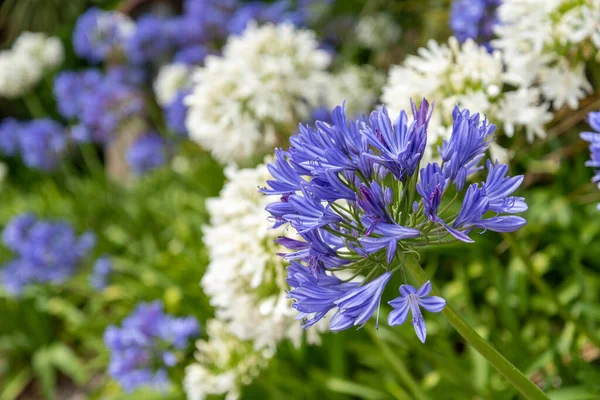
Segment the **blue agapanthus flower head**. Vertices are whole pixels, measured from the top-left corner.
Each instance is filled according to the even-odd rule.
[[[2,283],[6,290],[15,295],[20,294],[26,286],[36,283],[61,283],[74,274],[95,245],[95,237],[91,232],[78,236],[72,227],[67,222],[40,220],[32,214],[26,213],[13,218],[6,226],[2,234],[2,240],[5,246],[15,252],[15,259],[4,266],[0,272]]]
[[[58,166],[62,156],[67,148],[67,134],[65,128],[55,121],[48,119],[35,119],[22,124],[19,134],[19,147],[21,158],[26,166],[44,171],[49,171],[54,170]]]
[[[487,162],[487,176],[479,183],[467,183],[476,174],[482,172],[483,159],[493,138],[494,125],[467,110],[455,109],[452,134],[440,149],[441,161],[424,164],[422,159],[427,141],[427,131],[433,108],[424,98],[419,107],[412,105],[412,119],[403,110],[393,121],[385,107],[373,111],[369,118],[347,119],[343,105],[334,109],[329,122],[317,121],[314,126],[300,126],[297,134],[291,138],[289,150],[276,149],[274,161],[267,166],[273,178],[262,193],[278,196],[278,200],[268,205],[267,209],[275,226],[290,224],[303,240],[280,237],[277,242],[292,251],[283,256],[292,263],[288,270],[288,282],[293,289],[288,293],[306,328],[310,327],[332,310],[330,330],[340,330],[365,324],[379,308],[381,296],[393,273],[403,268],[406,254],[424,246],[459,241],[472,243],[471,232],[476,229],[510,233],[525,224],[525,220],[516,214],[528,209],[524,199],[512,195],[522,182],[522,176],[509,177],[507,165]],[[390,317],[389,323],[394,326],[405,321],[407,310],[411,310],[419,339],[425,341],[425,326],[417,304],[429,311],[438,312],[444,307],[438,298],[428,298],[430,286],[418,290],[403,284],[400,298],[389,303],[399,310]],[[355,280],[341,281],[339,273],[346,270]]]
[[[600,190],[600,111],[588,113],[588,122],[593,131],[582,132],[580,136],[585,141],[589,142],[590,158],[585,165],[595,169],[595,174],[592,180],[598,187]],[[600,203],[597,208],[600,210]]]
[[[104,11],[94,7],[89,9],[80,16],[73,31],[73,44],[75,52],[78,56],[92,62],[96,63],[105,61],[111,58],[117,57],[122,53],[125,39],[132,33],[134,26],[133,22],[126,16],[118,12]]]
[[[165,18],[152,14],[148,14],[141,17],[136,21],[136,25],[134,31],[125,41],[125,50],[127,58],[132,62],[136,64],[159,63],[168,59],[175,47],[175,39],[177,31],[177,25],[173,19]]]
[[[498,22],[496,11],[502,0],[454,0],[452,4],[450,19],[450,26],[455,36],[461,43],[466,41],[467,39],[471,39],[485,45],[489,48],[489,43],[493,36],[493,31],[494,27]]]
[[[130,392],[140,386],[150,386],[159,390],[166,389],[169,383],[167,369],[176,365],[179,359],[179,354],[189,346],[190,340],[197,336],[200,330],[197,320],[192,317],[175,317],[164,313],[162,303],[157,301],[150,303],[142,303],[137,306],[133,313],[123,320],[120,328],[116,326],[109,326],[105,331],[104,340],[111,353],[108,373],[122,386],[125,391]]]
[[[127,163],[133,172],[138,175],[142,175],[152,170],[160,167],[167,162],[167,146],[165,140],[159,135],[155,133],[149,133],[141,136],[133,143],[127,151],[125,156]]]

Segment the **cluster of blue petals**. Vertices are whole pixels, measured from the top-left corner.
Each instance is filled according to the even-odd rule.
[[[468,184],[469,178],[483,169],[483,159],[493,139],[494,125],[467,110],[454,109],[452,134],[439,150],[441,161],[420,166],[427,140],[427,128],[433,109],[424,98],[420,106],[412,105],[412,120],[403,110],[392,123],[385,106],[373,111],[369,118],[347,120],[343,106],[333,109],[330,123],[317,121],[314,127],[301,125],[297,134],[291,138],[289,150],[276,149],[275,161],[267,166],[273,178],[261,192],[280,198],[266,207],[275,226],[290,224],[303,240],[280,237],[277,242],[292,251],[283,255],[290,262],[288,282],[293,289],[288,293],[306,328],[311,326],[334,309],[329,328],[335,331],[363,325],[379,307],[382,293],[397,263],[401,265],[405,253],[423,246],[454,241],[473,242],[469,235],[474,228],[502,232],[512,232],[525,224],[525,219],[514,215],[528,209],[524,199],[512,195],[522,182],[523,176],[509,177],[507,165],[486,161],[487,177],[483,182]],[[397,311],[390,314],[390,326],[403,323],[410,308],[419,339],[425,341],[425,327],[417,305],[433,313],[442,309],[441,299],[428,297],[430,285],[417,290],[404,284],[400,297],[389,302]],[[355,279],[343,282],[335,274],[346,269]]]
[[[310,15],[310,8],[314,1],[301,1],[296,8],[289,0],[280,0],[272,3],[259,1],[251,2],[241,2],[237,0],[184,0],[183,5],[183,13],[179,15],[145,14],[133,22],[117,12],[103,11],[96,8],[91,8],[79,17],[73,36],[74,51],[81,57],[91,62],[119,61],[124,60],[135,65],[153,64],[157,65],[172,60],[196,65],[202,63],[207,54],[217,51],[220,45],[231,34],[239,34],[244,30],[250,21],[281,23],[290,22],[300,26],[305,24]]]
[[[68,138],[65,129],[58,123],[50,119],[36,119],[22,122],[11,118],[6,118],[0,122],[0,153],[6,156],[20,156],[24,164],[31,168],[46,171],[50,171],[56,169],[59,165],[62,155],[67,148],[68,142]]]
[[[72,138],[78,142],[92,142],[104,144],[110,142],[120,127],[132,117],[145,115],[145,107],[142,93],[136,85],[144,79],[134,72],[123,67],[110,68],[105,74],[95,69],[90,69],[79,72],[67,71],[57,76],[54,85],[54,93],[59,111],[65,118],[72,120],[77,124],[72,128]]]
[[[450,19],[450,26],[455,36],[461,43],[469,39],[475,40],[492,50],[489,43],[494,34],[494,27],[498,22],[496,11],[502,0],[454,0],[452,4]]]
[[[200,330],[197,320],[193,317],[175,317],[164,313],[162,304],[159,300],[151,303],[143,303],[138,305],[131,315],[123,320],[120,328],[116,326],[109,326],[104,333],[104,340],[111,353],[108,373],[122,386],[125,391],[130,392],[140,386],[150,386],[161,391],[168,388],[169,381],[167,369],[179,363],[178,354],[187,349],[192,339],[198,336]]]
[[[167,148],[164,139],[159,135],[155,133],[149,133],[141,136],[134,141],[127,151],[125,157],[127,163],[132,172],[138,175],[142,175],[165,164],[167,160]]]
[[[585,165],[595,169],[595,174],[592,180],[598,187],[600,190],[600,111],[588,113],[588,123],[594,131],[583,132],[580,134],[581,138],[589,143],[591,159],[587,161]],[[600,210],[600,204],[597,205],[598,209]]]
[[[20,295],[26,286],[36,283],[62,283],[74,274],[95,245],[95,237],[91,232],[78,236],[74,230],[68,223],[40,220],[31,214],[25,213],[13,218],[6,226],[2,233],[2,240],[5,246],[14,252],[16,256],[13,260],[4,265],[0,273],[0,279],[6,291],[15,295]]]

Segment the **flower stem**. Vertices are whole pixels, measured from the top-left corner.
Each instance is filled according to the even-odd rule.
[[[532,284],[536,287],[537,290],[551,300],[554,304],[558,313],[564,320],[572,322],[580,332],[584,333],[587,337],[596,347],[600,349],[600,338],[590,329],[586,326],[565,307],[560,301],[548,284],[536,273],[531,257],[527,255],[517,243],[512,235],[505,235],[505,237],[509,243],[512,250],[519,259],[525,266],[527,270],[527,275]]]
[[[30,92],[25,94],[22,98],[24,103],[32,118],[40,119],[46,116],[44,108],[41,102],[34,92]]]
[[[541,389],[532,382],[509,361],[493,347],[474,330],[447,304],[441,313],[446,319],[467,342],[480,354],[499,372],[507,379],[509,383],[527,399],[548,399]],[[421,285],[425,283],[429,278],[416,259],[414,255],[407,255],[405,266],[410,275]],[[437,294],[435,288],[432,293]]]

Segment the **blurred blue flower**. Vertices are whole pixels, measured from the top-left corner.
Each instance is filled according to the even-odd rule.
[[[137,87],[144,79],[143,70],[125,67],[112,67],[104,74],[95,69],[90,69],[79,72],[65,71],[56,78],[54,86],[54,93],[59,110],[65,118],[78,118],[80,122],[71,129],[72,138],[78,142],[84,142],[93,141],[99,143],[106,143],[112,139],[117,130],[127,119],[143,115],[145,107],[141,92]]]
[[[348,121],[343,107],[335,107],[329,122],[317,121],[314,127],[301,125],[296,135],[290,138],[290,148],[286,151],[277,148],[274,161],[267,166],[273,177],[261,191],[269,195],[277,195],[278,200],[265,207],[277,227],[287,223],[295,229],[304,241],[278,237],[277,242],[293,251],[283,256],[293,263],[288,270],[288,282],[293,288],[289,293],[305,327],[309,327],[331,310],[337,310],[329,325],[332,331],[365,324],[378,307],[383,289],[393,272],[398,270],[394,263],[403,264],[403,254],[417,251],[421,246],[441,244],[454,241],[473,242],[469,235],[474,228],[503,232],[515,231],[525,224],[525,219],[514,214],[527,210],[525,200],[512,194],[521,185],[522,177],[507,177],[508,166],[497,163],[488,163],[488,177],[482,184],[474,183],[465,190],[466,179],[481,170],[480,163],[492,140],[495,126],[466,110],[455,109],[453,129],[449,140],[444,141],[441,149],[442,163],[427,163],[418,172],[426,145],[428,125],[433,112],[425,98],[419,107],[412,103],[413,123],[403,110],[393,123],[385,107],[373,111],[368,119],[360,118]],[[347,269],[354,282],[343,282],[334,275]],[[460,194],[463,198],[459,213],[449,210]]]
[[[47,119],[36,119],[23,124],[19,134],[19,141],[20,153],[24,163],[27,167],[38,169],[44,171],[49,171],[55,169],[59,164],[62,155],[65,151],[67,147],[67,134],[65,128],[53,120]]]
[[[426,325],[420,309],[421,307],[430,312],[440,312],[444,309],[446,302],[443,298],[429,295],[432,288],[430,281],[427,281],[422,287],[417,290],[412,286],[407,284],[401,285],[399,289],[401,296],[398,297],[388,302],[394,309],[388,316],[388,324],[391,326],[402,325],[406,320],[410,309],[412,316],[412,323],[416,333],[421,342],[425,344],[426,336]]]
[[[589,147],[591,159],[584,164],[595,169],[595,174],[592,180],[598,187],[600,190],[600,111],[598,112],[592,112],[588,114],[588,122],[593,130],[593,131],[583,132],[580,134],[581,138],[589,143]],[[600,210],[600,204],[597,205],[598,209]]]
[[[456,38],[462,43],[468,39],[472,39],[484,45],[491,50],[489,43],[493,36],[493,30],[498,21],[496,11],[502,0],[454,0],[452,4],[450,18],[450,26]]]
[[[174,317],[164,313],[162,304],[159,300],[151,303],[140,303],[129,316],[122,321],[121,328],[114,326],[110,326],[105,330],[104,341],[111,354],[108,370],[109,374],[122,386],[125,391],[130,392],[140,386],[150,386],[158,390],[163,390],[168,387],[169,381],[166,368],[174,366],[177,362],[176,350],[185,350],[193,338],[199,334],[199,325],[194,317]]]
[[[95,245],[95,237],[91,232],[78,236],[70,225],[65,222],[56,222],[40,220],[31,214],[23,214],[10,220],[2,233],[2,239],[5,245],[16,253],[16,258],[3,267],[0,278],[5,289],[15,295],[19,295],[26,286],[35,283],[62,283],[75,273],[77,269]]]
[[[109,277],[112,271],[112,259],[108,255],[103,255],[95,261],[92,272],[89,278],[91,286],[97,290],[101,290],[105,288],[108,284]]]
[[[151,14],[147,14],[139,18],[136,22],[136,26],[134,32],[125,40],[125,50],[127,58],[132,62],[136,64],[143,64],[154,63],[159,64],[163,61],[168,61],[169,57],[175,46],[174,39],[177,27],[175,23],[170,19]]]
[[[93,7],[84,12],[78,19],[73,32],[73,44],[75,53],[80,57],[94,63],[105,61],[112,57],[116,57],[122,50],[124,41],[131,33],[134,26],[132,21],[122,14],[117,12],[103,11],[97,8]]]
[[[0,153],[6,156],[12,156],[17,154],[19,150],[19,139],[20,135],[21,123],[13,118],[4,118],[0,123]]]
[[[172,101],[164,108],[166,126],[178,135],[185,136],[188,134],[185,122],[186,119],[187,107],[184,103],[184,99],[190,92],[190,90],[180,90]]]
[[[178,63],[182,63],[188,65],[202,65],[206,57],[209,53],[208,49],[203,45],[198,44],[194,45],[188,46],[182,48],[175,53],[173,60],[173,62]]]
[[[132,171],[138,175],[142,175],[152,170],[160,167],[167,162],[167,147],[163,138],[159,135],[155,133],[149,133],[141,136],[133,143],[127,151],[125,156],[127,163]]]

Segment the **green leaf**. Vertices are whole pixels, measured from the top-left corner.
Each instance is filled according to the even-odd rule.
[[[42,348],[33,355],[32,364],[33,371],[40,384],[44,397],[49,400],[54,400],[56,397],[56,372],[52,364],[50,354],[48,348]]]
[[[595,393],[591,392],[587,388],[580,386],[576,387],[572,387],[564,388],[552,391],[547,393],[551,400],[593,400],[598,399],[598,394],[596,391]]]
[[[371,399],[373,400],[389,398],[390,396],[385,393],[369,387],[349,381],[336,378],[332,378],[327,380],[326,385],[329,390],[339,393],[346,394],[365,399]]]
[[[57,343],[48,349],[50,360],[55,367],[78,384],[84,384],[88,379],[88,375],[84,364],[72,350],[63,343]]]
[[[24,390],[32,379],[32,371],[28,368],[24,368],[11,376],[4,379],[6,383],[3,390],[0,393],[0,399],[7,400],[13,400],[17,398]]]

